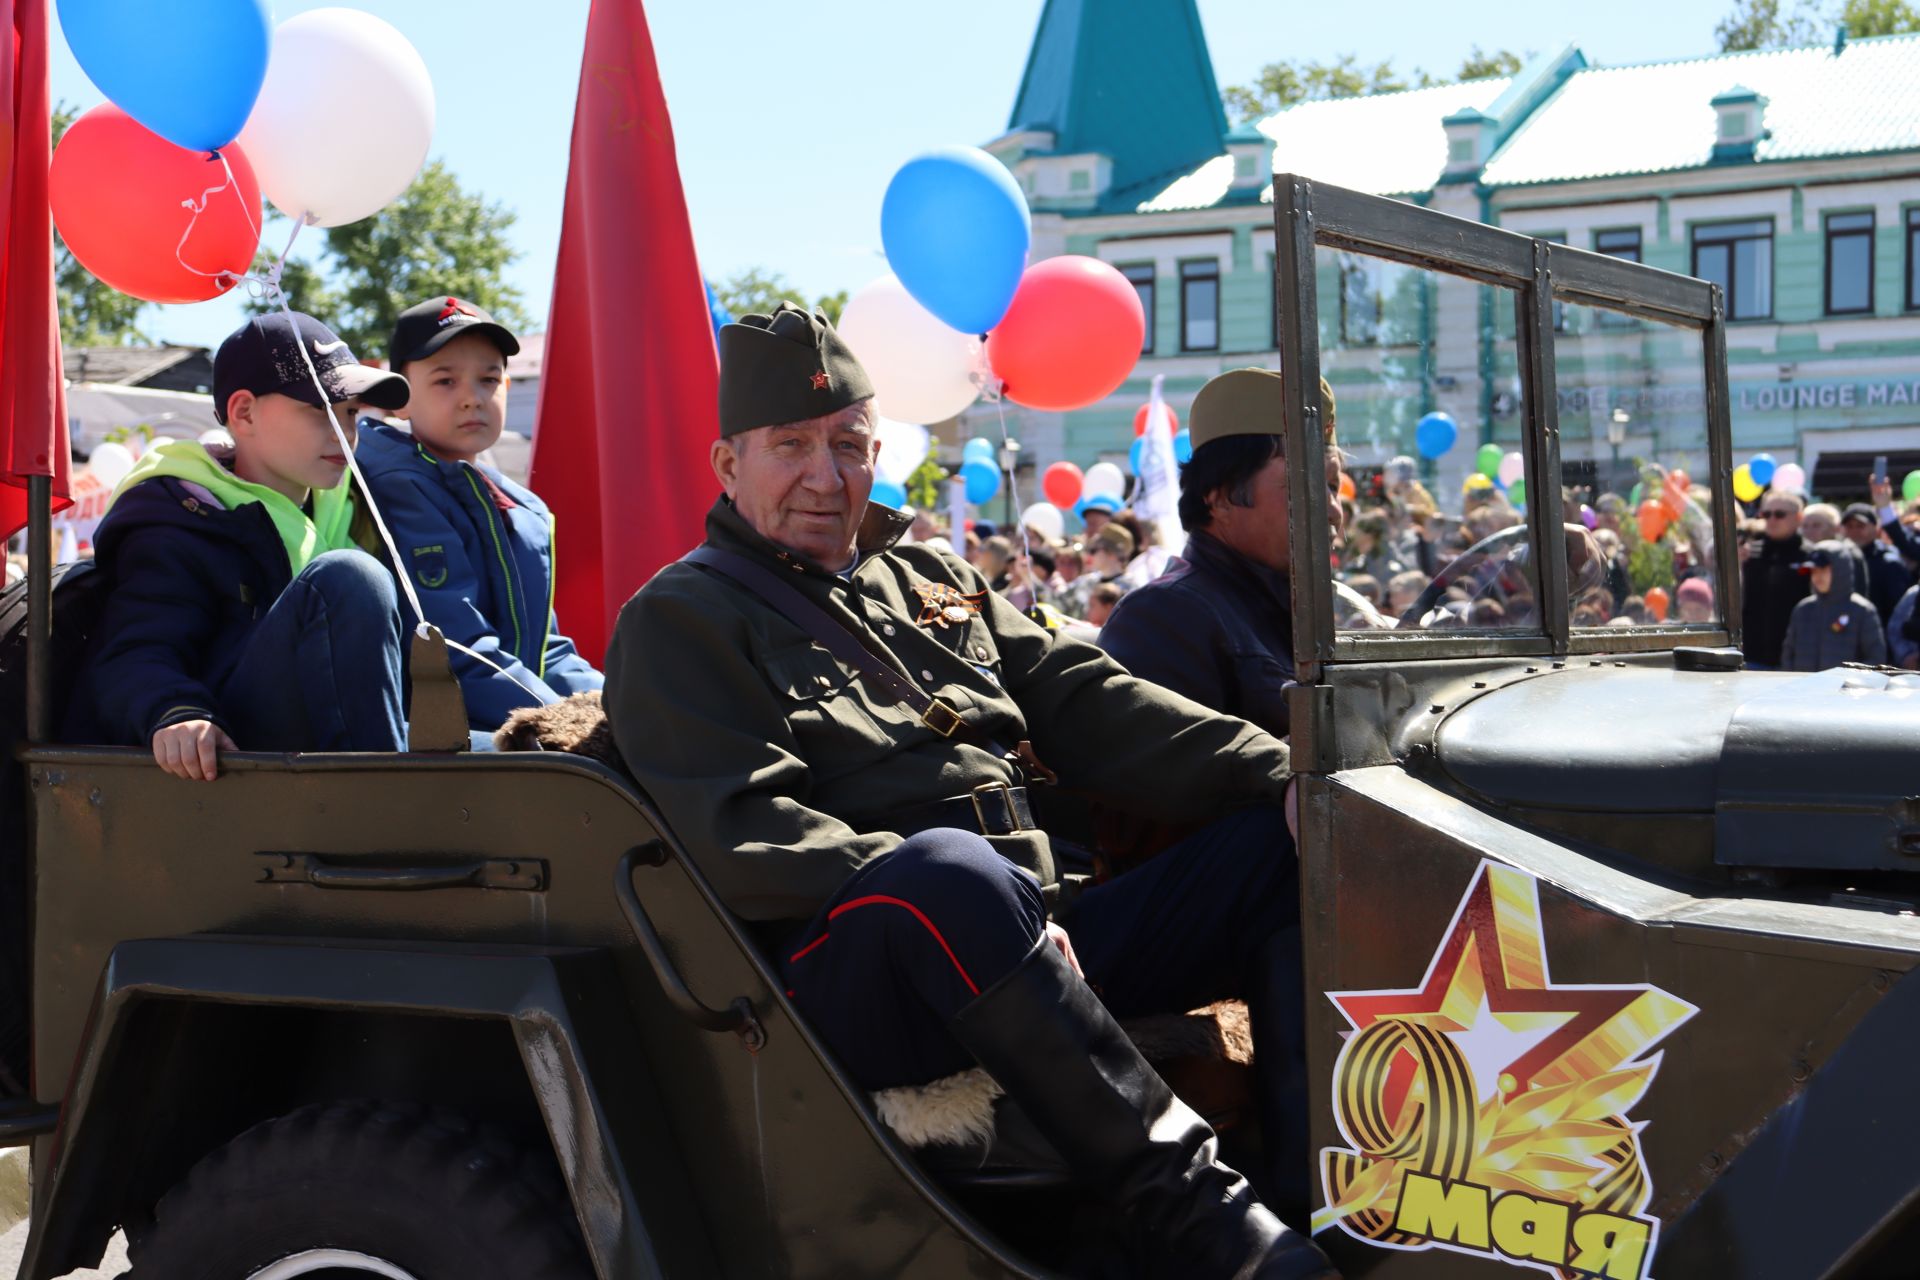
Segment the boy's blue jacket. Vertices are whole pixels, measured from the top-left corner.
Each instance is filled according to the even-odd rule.
[[[456,651],[451,655],[473,729],[496,730],[514,709],[602,688],[603,678],[559,631],[553,611],[553,521],[546,505],[531,492],[489,468],[484,479],[473,464],[440,460],[397,428],[363,419],[356,454],[363,476],[388,526],[402,561],[395,572],[408,574],[430,622],[451,639],[486,656],[510,674],[504,674]],[[512,510],[501,511],[488,490],[487,478],[515,504]]]

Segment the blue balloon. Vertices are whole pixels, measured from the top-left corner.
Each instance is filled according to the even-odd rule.
[[[992,442],[984,438],[972,438],[963,448],[962,462],[978,459],[992,465],[996,460],[996,449]]]
[[[1140,436],[1135,438],[1130,448],[1129,459],[1129,469],[1131,473],[1137,476],[1141,474],[1147,441],[1145,436]]]
[[[907,504],[907,493],[903,486],[882,480],[876,480],[870,492],[870,500],[876,503],[897,509],[904,508]]]
[[[1189,431],[1183,429],[1174,435],[1173,441],[1176,461],[1179,465],[1184,465],[1190,461],[1193,453],[1193,448]]]
[[[992,463],[975,458],[967,460],[961,468],[961,475],[965,483],[967,501],[975,505],[982,505],[992,500],[999,492],[1001,485],[1001,472]]]
[[[1441,457],[1453,448],[1458,438],[1458,428],[1454,419],[1448,414],[1436,411],[1421,417],[1416,428],[1416,447],[1421,456],[1429,459]]]
[[[1748,463],[1750,473],[1754,481],[1763,487],[1770,485],[1778,466],[1777,461],[1772,455],[1765,453],[1758,453]]]
[[[984,334],[1000,322],[1011,303],[1025,269],[1031,241],[1031,217],[1024,195],[1008,170],[986,152],[974,147],[947,147],[916,157],[897,171],[884,196],[881,214],[882,243],[890,266],[911,295],[942,322],[966,334]]]
[[[253,108],[266,74],[272,22],[265,0],[170,0],[166,3],[126,3],[122,0],[58,0],[59,21],[77,62],[103,94],[144,127],[182,148],[211,152],[227,145],[240,133]]]

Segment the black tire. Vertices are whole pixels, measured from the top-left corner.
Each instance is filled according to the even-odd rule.
[[[336,1249],[377,1259],[418,1280],[593,1280],[574,1216],[549,1152],[525,1150],[460,1113],[401,1102],[355,1101],[311,1106],[256,1126],[202,1159],[156,1206],[153,1225],[130,1245],[131,1280],[245,1280],[275,1262],[309,1251]],[[329,1279],[377,1272],[349,1267],[314,1272]]]

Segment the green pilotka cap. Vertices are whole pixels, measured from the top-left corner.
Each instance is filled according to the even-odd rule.
[[[1196,450],[1212,440],[1237,435],[1280,435],[1283,430],[1283,384],[1280,372],[1261,368],[1246,368],[1226,371],[1207,382],[1197,395],[1189,412],[1189,432],[1192,448]],[[1320,404],[1324,436],[1331,442],[1335,434],[1335,403],[1331,388],[1324,377],[1320,381]]]
[[[761,427],[807,420],[827,415],[875,395],[865,370],[823,314],[783,301],[772,315],[749,314],[721,327],[718,339],[720,362],[719,418],[722,437]]]

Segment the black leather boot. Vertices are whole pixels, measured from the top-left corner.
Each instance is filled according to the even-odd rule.
[[[1204,1120],[1177,1099],[1050,940],[1043,937],[1020,965],[958,1012],[950,1028],[1087,1184],[1111,1196],[1179,1261],[1181,1275],[1272,1280],[1330,1280],[1339,1276],[1325,1255],[1306,1237],[1293,1232],[1261,1204],[1243,1176],[1216,1161],[1216,1137]]]

